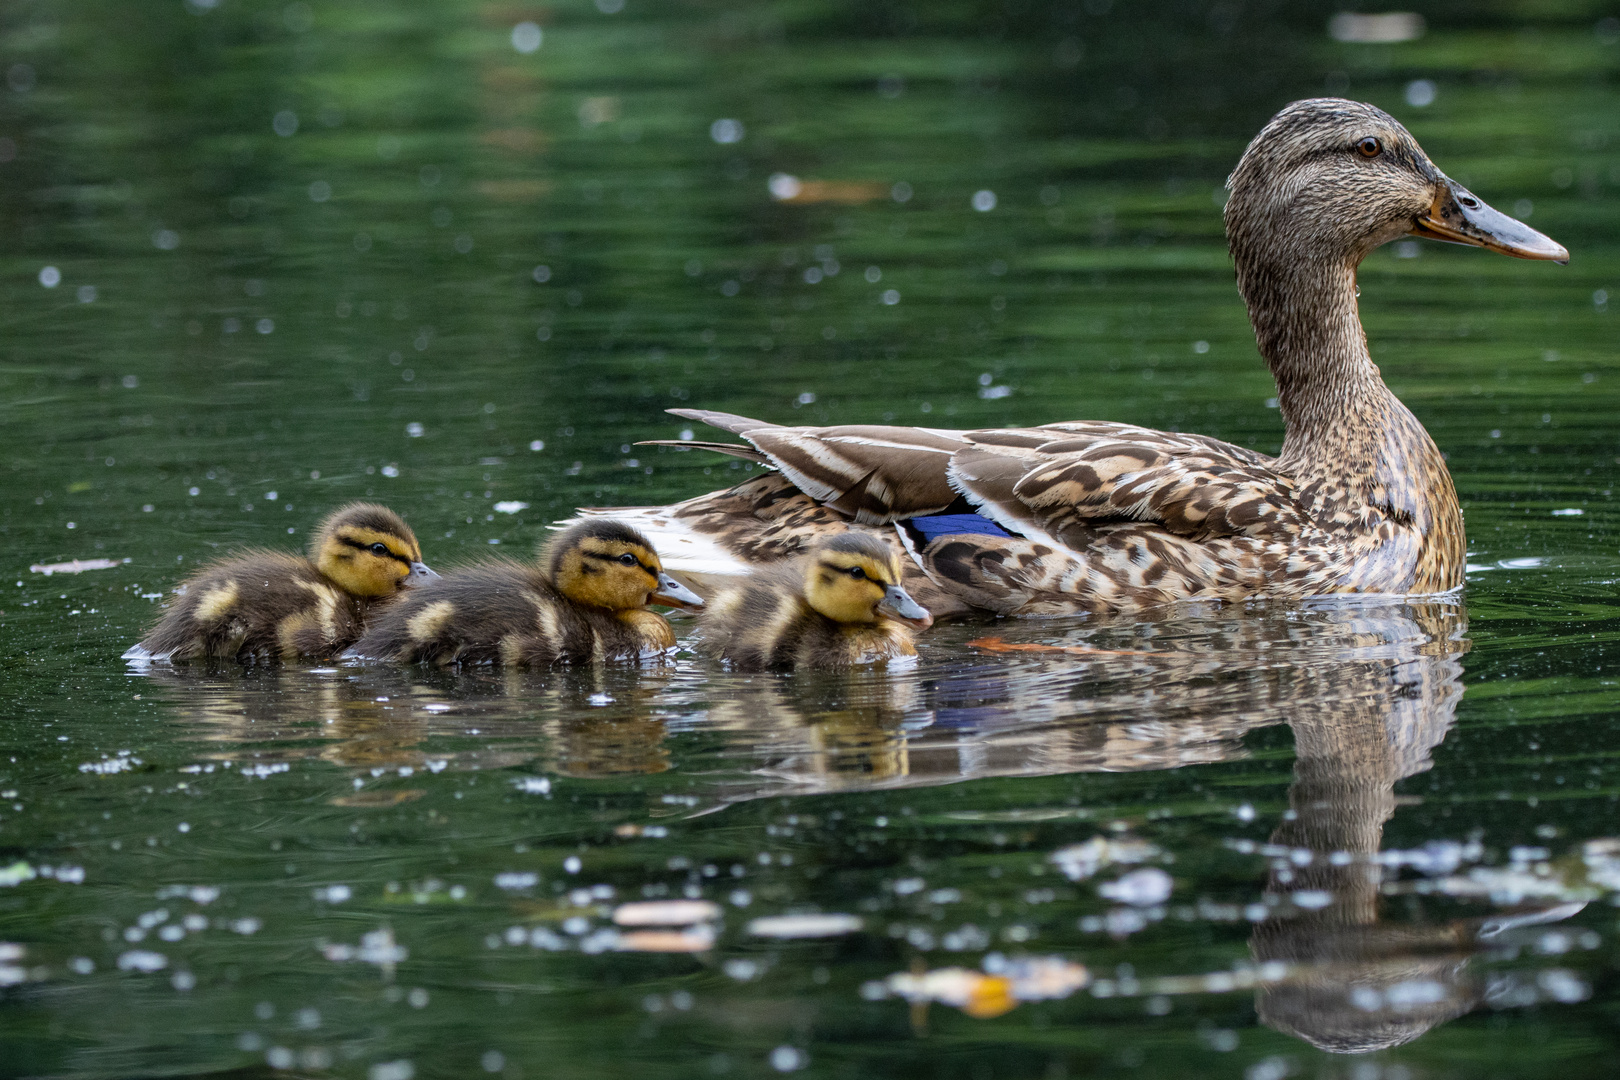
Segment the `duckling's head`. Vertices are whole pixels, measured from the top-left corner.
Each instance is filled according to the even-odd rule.
[[[439,576],[423,564],[419,545],[412,531],[397,514],[383,506],[366,503],[351,503],[334,512],[320,524],[311,543],[310,557],[320,572],[353,596],[378,597],[390,595],[400,588]]]
[[[819,613],[839,623],[868,624],[887,618],[920,629],[930,626],[933,620],[928,611],[916,603],[900,585],[900,565],[892,549],[875,536],[860,532],[846,532],[823,542],[810,553],[806,565],[804,590],[806,601]]]
[[[610,519],[589,519],[559,534],[548,546],[545,557],[551,582],[563,595],[576,602],[613,611],[640,609],[650,603],[681,607],[702,607],[703,600],[665,572],[654,548],[642,534],[622,522]]]
[[[1251,142],[1227,183],[1231,193],[1225,211],[1228,239],[1241,275],[1258,265],[1287,266],[1325,262],[1354,267],[1377,246],[1407,234],[1486,248],[1519,258],[1568,261],[1565,248],[1525,224],[1496,211],[1441,172],[1405,128],[1390,115],[1368,104],[1326,98],[1297,101],[1283,108]]]

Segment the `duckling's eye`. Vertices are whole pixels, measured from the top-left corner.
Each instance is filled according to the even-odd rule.
[[[1363,157],[1370,158],[1377,156],[1381,151],[1382,147],[1380,141],[1374,137],[1367,137],[1360,141],[1358,145],[1358,150]]]
[[[371,544],[369,549],[374,555],[381,556],[388,556],[390,553],[387,547],[384,543],[379,542]]]
[[[621,564],[627,566],[633,566],[637,564],[637,559],[632,553],[624,553],[616,560]]]
[[[866,577],[866,573],[862,567],[857,566],[849,568],[847,572],[852,579],[861,580]]]

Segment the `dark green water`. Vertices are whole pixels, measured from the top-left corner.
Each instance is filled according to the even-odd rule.
[[[1620,471],[1620,25],[1611,6],[1578,1],[1427,4],[1428,34],[1405,44],[1338,44],[1324,31],[1332,6],[1219,3],[661,3],[33,3],[0,11],[0,461],[0,586],[0,1076],[705,1077],[1344,1077],[1610,1077],[1620,1045],[1620,872],[1597,841],[1620,835],[1616,478]],[[1331,90],[1389,107],[1449,174],[1570,246],[1564,269],[1421,243],[1380,250],[1363,267],[1361,304],[1377,362],[1447,452],[1466,505],[1473,571],[1461,600],[945,626],[927,636],[915,672],[740,679],[691,654],[662,670],[454,676],[370,669],[131,671],[118,658],[187,571],[240,544],[299,545],[324,511],[354,497],[383,499],[413,522],[435,566],[535,543],[575,505],[670,502],[739,477],[725,462],[629,446],[682,430],[664,407],[710,405],[774,419],[982,425],[1100,417],[1199,431],[1272,451],[1282,432],[1220,241],[1220,185],[1247,139],[1282,102]],[[711,900],[721,913],[696,929],[649,938],[610,922],[621,902]],[[752,920],[815,911],[861,920],[842,936],[783,940]],[[992,653],[966,644],[985,635],[1108,653]],[[46,577],[28,567],[77,558],[129,560],[112,569]],[[894,978],[953,967],[1010,975],[1013,997],[970,977]],[[1100,836],[1101,869],[1051,856]],[[798,200],[772,199],[777,174],[798,180]],[[968,1012],[936,999],[977,985]]]

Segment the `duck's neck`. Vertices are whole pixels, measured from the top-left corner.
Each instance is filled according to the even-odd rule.
[[[1370,356],[1358,315],[1354,264],[1313,261],[1294,252],[1295,257],[1264,260],[1238,257],[1238,278],[1263,355],[1275,379],[1287,434],[1275,468],[1296,481],[1306,510],[1328,524],[1373,528],[1385,520],[1416,531],[1422,545],[1408,576],[1378,587],[1417,592],[1441,591],[1459,585],[1465,558],[1461,512],[1443,456],[1415,416],[1388,390]]]
[[[1257,336],[1259,349],[1274,378],[1286,431],[1282,460],[1305,468],[1335,454],[1355,428],[1386,425],[1390,408],[1405,411],[1384,384],[1377,366],[1372,363],[1358,312],[1355,269],[1345,263],[1298,261],[1283,264],[1239,266],[1239,280]]]

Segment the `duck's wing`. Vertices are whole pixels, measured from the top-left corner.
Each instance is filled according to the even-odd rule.
[[[1271,458],[1219,440],[1114,423],[1076,422],[1017,429],[952,430],[885,426],[783,427],[725,413],[679,409],[671,412],[736,433],[810,499],[862,524],[881,525],[945,512],[960,498],[1010,533],[1081,551],[1098,529],[1130,523],[1154,523],[1173,535],[1200,538],[1264,534],[1297,518],[1293,480],[1275,471]]]
[[[851,425],[819,428],[778,426],[723,412],[674,408],[670,413],[705,423],[739,435],[813,501],[830,506],[855,522],[878,525],[945,510],[959,497],[951,486],[946,472],[953,454],[972,445],[964,432],[925,428],[872,425]]]
[[[1124,525],[1151,524],[1174,536],[1196,539],[1266,535],[1301,522],[1292,479],[1277,472],[1264,456],[1211,439],[1116,425],[1091,425],[1084,432],[1068,425],[1029,432],[969,432],[973,445],[954,454],[947,471],[951,483],[979,512],[1016,534],[1083,551],[1102,530]]]

